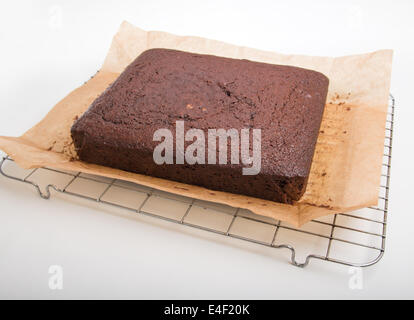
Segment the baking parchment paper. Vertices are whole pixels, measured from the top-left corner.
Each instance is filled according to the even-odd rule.
[[[100,71],[84,85],[71,92],[62,100],[35,126],[19,137],[10,137],[0,136],[0,147],[21,166],[25,168],[48,167],[82,172],[126,180],[161,190],[203,200],[216,202],[250,210],[255,213],[288,222],[295,226],[299,226],[313,219],[324,215],[349,211],[377,204],[380,180],[392,60],[392,50],[382,50],[365,54],[340,57],[318,57],[298,55],[287,55],[253,49],[197,37],[178,36],[163,32],[145,31],[123,21],[118,32],[114,37],[111,46]],[[210,190],[203,188],[87,163],[76,160],[76,154],[70,134],[72,124],[139,54],[149,48],[167,48],[277,64],[292,65],[320,71],[330,79],[327,101],[306,191],[300,201],[292,205],[278,203],[246,196]]]

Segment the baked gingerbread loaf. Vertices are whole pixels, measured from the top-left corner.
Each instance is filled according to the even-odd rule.
[[[319,72],[291,66],[275,65],[166,49],[152,49],[144,52],[133,61],[114,82],[93,102],[89,108],[72,126],[71,133],[79,160],[132,172],[204,187],[209,189],[245,195],[283,203],[292,203],[300,199],[305,191],[326,100],[329,79]],[[161,141],[154,141],[154,132],[159,129],[168,129],[175,135],[178,120],[184,122],[185,129],[200,129],[208,136],[208,129],[253,129],[261,129],[261,155],[260,172],[252,175],[241,174],[246,165],[242,163],[208,163],[207,153],[204,160],[194,164],[176,162],[177,153],[173,153],[174,163],[157,164],[154,160],[154,150]],[[185,141],[185,148],[193,142]],[[253,141],[248,149],[253,152]],[[232,148],[228,139],[228,151]],[[174,151],[178,150],[174,141]]]

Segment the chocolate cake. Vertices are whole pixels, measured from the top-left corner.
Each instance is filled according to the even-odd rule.
[[[275,65],[165,49],[152,49],[144,52],[131,63],[111,86],[104,91],[72,126],[71,133],[79,159],[87,162],[204,187],[209,189],[251,196],[289,204],[300,199],[305,190],[325,104],[329,81],[327,77],[318,72],[291,66]],[[173,164],[156,164],[152,153],[160,141],[154,141],[154,134],[157,129],[169,129],[175,136],[177,121],[183,121],[186,131],[190,129],[202,129],[207,138],[209,129],[252,129],[261,129],[261,154],[260,173],[253,175],[242,175],[242,168],[247,167],[242,163],[209,163],[206,154],[204,163],[180,164],[175,151]],[[193,141],[184,141],[185,148]],[[228,139],[228,151],[232,148]],[[253,143],[249,143],[251,153]],[[174,139],[174,152],[176,147]]]

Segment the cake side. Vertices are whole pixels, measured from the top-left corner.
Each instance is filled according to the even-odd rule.
[[[299,199],[305,190],[326,99],[328,80],[322,73],[294,67],[274,65],[164,49],[151,49],[141,54],[100,97],[95,100],[85,114],[74,123],[71,132],[79,158],[84,161],[134,172],[201,186],[214,190],[231,192],[286,203]],[[212,128],[235,129],[250,128],[261,129],[261,169],[258,175],[246,176],[241,174],[242,164],[169,164],[157,165],[153,158],[153,152],[158,142],[153,141],[153,133],[161,127],[175,132],[176,121],[184,121],[186,129],[197,128],[206,132]]]

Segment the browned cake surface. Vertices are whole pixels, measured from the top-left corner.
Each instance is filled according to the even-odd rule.
[[[141,54],[100,97],[95,100],[85,114],[74,123],[71,132],[79,158],[84,161],[129,171],[201,186],[214,190],[231,192],[286,203],[299,199],[305,190],[326,99],[329,79],[319,72],[288,66],[274,65],[164,49],[152,49]],[[160,128],[168,128],[174,133],[176,120],[184,120],[186,129],[197,128],[206,131],[210,128],[236,129],[249,128],[261,129],[261,170],[258,175],[246,176],[242,175],[243,164],[203,165],[173,164],[157,165],[153,159],[153,150],[159,142],[153,141],[153,133]]]

